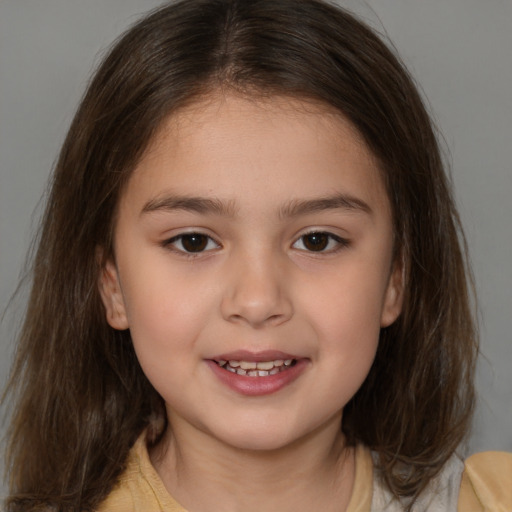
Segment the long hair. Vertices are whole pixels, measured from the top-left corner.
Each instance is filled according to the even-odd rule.
[[[104,499],[123,470],[129,449],[145,427],[163,415],[163,402],[141,371],[128,334],[108,327],[97,287],[101,266],[98,247],[110,258],[117,203],[126,182],[164,118],[220,87],[244,95],[276,95],[320,101],[344,115],[359,131],[378,163],[392,206],[396,258],[404,270],[405,296],[402,314],[394,324],[382,330],[376,357],[366,381],[344,410],[342,429],[350,443],[363,443],[375,451],[381,476],[395,496],[417,496],[444,464],[468,431],[474,400],[473,377],[477,345],[463,235],[432,124],[412,79],[391,50],[366,26],[345,11],[319,0],[184,0],[158,8],[130,29],[113,47],[91,81],[70,128],[55,169],[32,271],[33,284],[8,393],[14,406],[7,457],[11,486],[6,510],[90,510]]]

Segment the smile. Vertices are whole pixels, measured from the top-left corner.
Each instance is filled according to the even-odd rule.
[[[221,355],[205,361],[222,384],[237,393],[248,396],[259,396],[273,394],[290,385],[308,370],[311,363],[310,359],[272,350],[255,353],[242,350]]]
[[[226,361],[224,360],[214,361],[223,369],[242,376],[255,377],[267,377],[271,375],[275,375],[292,367],[296,364],[296,359],[288,359],[284,360],[280,359],[264,361],[257,361],[232,360]]]

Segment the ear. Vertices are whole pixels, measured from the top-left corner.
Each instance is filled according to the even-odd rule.
[[[110,259],[102,264],[99,282],[99,290],[106,312],[106,319],[110,326],[119,330],[124,330],[129,327],[124,300],[119,280],[117,269],[113,261]]]
[[[381,317],[381,327],[387,327],[393,323],[399,316],[402,310],[404,290],[404,273],[403,266],[399,261],[395,265],[388,282]]]

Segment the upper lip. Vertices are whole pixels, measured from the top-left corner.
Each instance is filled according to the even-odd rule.
[[[244,350],[239,350],[221,354],[211,358],[214,361],[247,361],[256,362],[269,361],[282,360],[299,359],[299,356],[275,350],[267,350],[255,352]]]

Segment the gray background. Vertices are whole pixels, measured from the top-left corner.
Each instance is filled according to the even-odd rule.
[[[342,3],[360,14],[381,32],[386,32],[428,97],[434,117],[445,137],[451,160],[457,197],[470,246],[481,308],[482,356],[477,381],[480,397],[470,451],[495,449],[512,451],[512,346],[510,328],[512,313],[512,202],[510,198],[512,188],[512,0],[370,0],[366,2],[350,0]],[[134,22],[141,13],[160,4],[159,0],[0,0],[0,311],[4,311],[17,285],[25,256],[41,210],[40,200],[61,143],[92,69],[99,61],[101,53],[126,26]],[[0,387],[6,382],[13,348],[13,333],[20,320],[23,301],[23,293],[5,315],[0,334]]]

